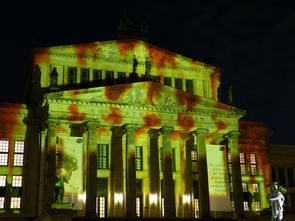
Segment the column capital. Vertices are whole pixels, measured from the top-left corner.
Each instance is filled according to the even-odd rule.
[[[204,135],[208,134],[209,130],[205,128],[198,128],[194,133],[197,135]]]
[[[151,129],[148,131],[148,135],[150,138],[154,138],[154,139],[159,137],[160,133],[160,131],[156,129]]]
[[[109,129],[111,130],[113,135],[117,137],[122,137],[123,136],[125,132],[123,127],[113,126]]]
[[[138,126],[134,124],[126,124],[124,127],[126,133],[134,133],[138,128]]]
[[[47,127],[50,128],[55,127],[60,124],[60,121],[55,119],[48,119],[46,122]]]
[[[223,136],[227,139],[238,139],[241,134],[239,131],[232,131],[228,133]]]
[[[99,122],[97,121],[86,121],[85,124],[87,128],[87,130],[97,130],[100,126]]]
[[[160,130],[161,133],[167,135],[169,135],[173,132],[174,128],[175,127],[167,126],[163,126]]]

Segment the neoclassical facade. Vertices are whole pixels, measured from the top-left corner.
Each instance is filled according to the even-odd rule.
[[[37,49],[33,52],[32,66],[24,95],[26,105],[20,105],[11,110],[16,115],[12,120],[7,118],[1,128],[1,161],[8,146],[7,161],[0,165],[0,183],[6,191],[2,195],[1,209],[6,216],[30,217],[39,220],[62,215],[70,217],[138,217],[177,218],[236,217],[243,215],[245,207],[242,182],[239,142],[239,119],[245,115],[245,111],[219,102],[218,93],[220,69],[168,51],[139,40],[119,40],[112,41],[60,46]],[[265,195],[265,178],[261,175],[259,190]],[[258,210],[268,207],[262,198]],[[3,107],[2,115],[7,108]],[[13,186],[16,190],[10,191]]]

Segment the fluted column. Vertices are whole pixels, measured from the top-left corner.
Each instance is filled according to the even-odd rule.
[[[131,218],[135,218],[136,216],[136,177],[135,156],[135,132],[138,126],[134,125],[126,125],[125,128],[126,136],[127,158],[126,163],[127,161],[126,170],[126,216]]]
[[[124,132],[123,128],[119,127],[111,127],[112,135],[111,157],[111,180],[110,178],[111,186],[111,214],[115,217],[123,217],[124,215],[124,210],[123,203],[121,202],[116,202],[115,195],[116,194],[123,194],[120,196],[123,196],[124,189],[123,176],[123,162],[122,141],[122,137],[124,133]]]
[[[200,128],[196,130],[197,149],[198,157],[198,169],[199,189],[199,200],[200,218],[205,218],[205,219],[210,217],[210,207],[208,179],[207,160],[206,145],[206,141],[205,137],[208,132],[208,129]]]
[[[47,149],[46,154],[47,158],[46,163],[46,171],[45,184],[46,188],[45,195],[45,199],[44,204],[45,202],[45,208],[51,206],[51,204],[55,202],[54,195],[55,186],[56,178],[56,145],[57,141],[56,134],[56,130],[55,132],[56,127],[59,123],[58,121],[54,120],[48,120],[47,123]]]
[[[149,190],[150,196],[150,200],[149,205],[150,211],[150,217],[160,217],[160,194],[160,181],[159,164],[158,143],[159,131],[155,129],[148,130],[148,134],[150,139],[150,143],[149,164],[149,170],[150,192]]]
[[[228,147],[231,154],[232,175],[233,192],[233,196],[235,211],[236,216],[239,217],[243,216],[244,211],[243,210],[243,194],[242,187],[241,172],[239,156],[238,138],[240,134],[240,132],[236,131],[232,131],[234,132],[230,132],[227,136],[228,140]]]
[[[97,170],[97,130],[99,126],[99,123],[94,121],[88,121],[90,122],[86,122],[86,125],[88,133],[87,160],[87,169],[86,178],[87,176],[86,182],[87,180],[86,187],[86,216],[95,216],[96,214],[96,202]]]
[[[173,127],[162,127],[161,130],[162,135],[163,161],[163,178],[164,200],[164,210],[165,218],[175,218],[176,214],[175,209],[175,189],[173,179],[172,157],[171,140],[171,134],[174,129]]]

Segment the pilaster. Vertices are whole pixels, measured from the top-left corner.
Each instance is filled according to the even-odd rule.
[[[198,158],[198,170],[199,190],[199,200],[200,218],[205,219],[210,217],[210,208],[209,193],[209,189],[207,163],[206,142],[205,137],[208,132],[208,129],[200,128],[198,128],[195,133],[196,133],[197,148]]]
[[[125,125],[127,153],[126,158],[127,156],[126,163],[127,161],[126,170],[126,216],[130,218],[136,218],[136,177],[135,156],[135,131],[137,130],[137,126],[135,125],[127,124],[129,125]]]
[[[161,128],[162,137],[163,163],[163,180],[164,202],[164,212],[165,218],[174,218],[176,217],[175,204],[175,190],[173,178],[172,158],[171,139],[171,134],[175,128],[166,126]]]

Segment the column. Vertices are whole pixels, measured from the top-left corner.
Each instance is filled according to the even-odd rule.
[[[54,120],[48,120],[47,123],[47,138],[46,165],[45,190],[46,188],[45,194],[45,198],[44,202],[45,204],[45,208],[51,206],[51,204],[55,202],[54,196],[56,177],[56,147],[57,139],[55,130],[57,125],[59,124],[59,122]]]
[[[173,127],[162,127],[161,130],[162,136],[163,164],[163,180],[164,202],[164,210],[165,218],[175,218],[176,214],[175,209],[175,189],[173,179],[172,157],[171,140],[171,134],[174,129]]]
[[[150,188],[149,195],[150,193],[149,199],[150,217],[160,217],[160,198],[161,200],[160,193],[160,179],[159,166],[158,139],[159,135],[159,131],[155,129],[152,129],[148,131],[150,142],[149,165],[149,180]]]
[[[86,125],[88,133],[87,159],[87,163],[86,182],[86,216],[95,216],[96,214],[96,202],[97,170],[97,128],[99,127],[99,123],[94,121],[88,121],[90,122],[86,122]]]
[[[241,132],[235,131],[228,133],[228,147],[231,154],[232,175],[233,193],[234,206],[235,210],[235,214],[237,217],[242,217],[244,213],[243,204],[243,196],[242,185],[241,172],[239,155],[238,138]]]
[[[127,156],[126,163],[127,163],[126,168],[126,216],[130,218],[136,218],[136,177],[135,156],[135,131],[137,130],[137,126],[135,125],[127,125],[125,126],[126,138],[126,147],[127,151],[126,158]]]
[[[200,128],[196,130],[196,135],[198,159],[198,169],[199,191],[199,202],[200,218],[205,219],[210,217],[210,208],[208,178],[207,161],[206,146],[206,142],[205,137],[208,132],[208,129]]]
[[[122,137],[124,133],[124,132],[123,128],[119,127],[113,127],[111,128],[112,134],[111,155],[111,176],[110,180],[111,184],[111,196],[110,198],[112,202],[111,203],[111,214],[115,217],[122,217],[124,216],[123,197],[124,190],[123,175],[123,162],[122,141]]]

